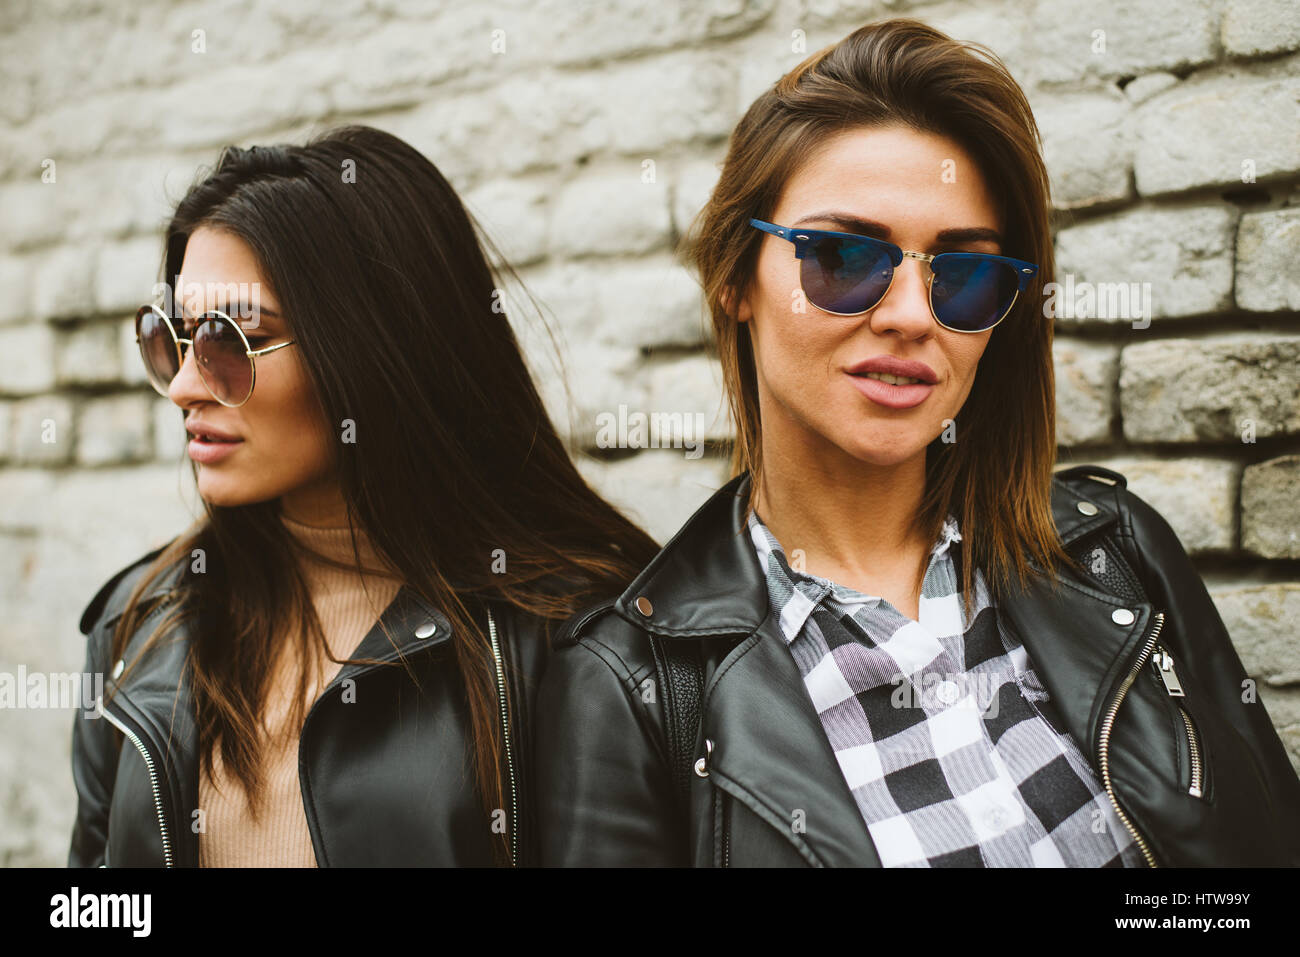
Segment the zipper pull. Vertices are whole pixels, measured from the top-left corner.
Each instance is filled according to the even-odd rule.
[[[1163,646],[1157,645],[1153,661],[1169,695],[1176,697],[1184,697],[1185,693],[1174,666],[1173,658]]]

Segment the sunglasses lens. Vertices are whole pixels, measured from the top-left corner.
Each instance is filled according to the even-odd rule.
[[[140,352],[149,379],[155,390],[165,395],[172,380],[179,370],[176,344],[164,316],[153,308],[147,306],[138,311],[136,326]]]
[[[931,302],[936,316],[943,325],[956,330],[972,332],[985,330],[996,324],[1005,314],[1015,300],[1019,287],[1019,278],[1015,267],[1008,263],[971,254],[947,254],[931,263],[936,267],[931,290]]]
[[[879,245],[832,237],[826,237],[810,242],[801,261],[801,283],[808,300],[824,311],[845,314],[863,313],[880,301],[890,284],[893,268],[887,249]]]
[[[193,346],[200,375],[213,394],[223,403],[237,405],[245,401],[252,391],[253,363],[246,353],[244,343],[233,323],[205,316],[196,326],[193,335]]]

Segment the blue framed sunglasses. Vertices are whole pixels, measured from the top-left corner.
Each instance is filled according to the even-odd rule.
[[[905,256],[929,262],[928,297],[931,311],[940,326],[958,332],[976,333],[992,329],[1008,314],[1039,268],[1033,263],[997,255],[967,252],[948,252],[932,255],[904,250],[890,242],[854,234],[786,227],[751,218],[750,225],[792,243],[800,266],[801,287],[807,300],[825,312],[842,316],[858,316],[877,306],[891,287],[895,271]]]

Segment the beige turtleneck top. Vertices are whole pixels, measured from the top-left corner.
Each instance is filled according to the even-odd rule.
[[[298,670],[306,664],[313,673],[308,701],[312,703],[342,667],[318,652],[316,661],[303,663],[297,654],[281,654],[264,716],[267,734],[262,758],[268,797],[256,821],[250,815],[242,787],[224,774],[219,750],[213,753],[213,776],[200,775],[199,804],[204,824],[199,836],[200,867],[317,867],[303,806],[298,773],[298,745],[301,728],[288,729],[285,722],[297,684]],[[332,654],[337,658],[350,658],[401,588],[396,575],[360,573],[336,568],[310,557],[303,560],[303,570],[315,610]],[[353,563],[349,529],[310,527],[281,515],[282,523],[297,540],[315,552]],[[364,532],[357,530],[360,554],[366,569],[385,569]]]

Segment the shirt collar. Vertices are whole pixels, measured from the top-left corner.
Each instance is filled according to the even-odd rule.
[[[846,610],[853,611],[878,604],[882,596],[868,595],[821,577],[793,568],[780,544],[754,511],[749,514],[747,524],[751,539],[768,587],[769,603],[772,615],[777,619],[786,642],[793,642],[818,604],[829,595]],[[952,543],[961,539],[957,518],[949,511],[942,526],[936,543],[932,546],[926,576],[934,563],[946,560]]]

